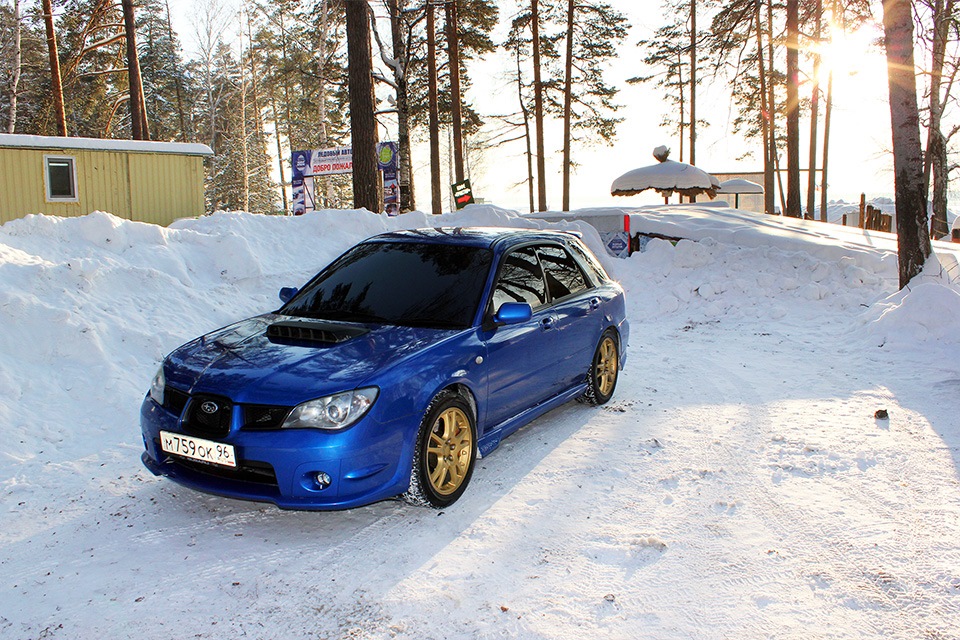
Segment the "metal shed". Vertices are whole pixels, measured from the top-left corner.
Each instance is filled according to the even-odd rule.
[[[35,212],[61,216],[80,216],[96,211],[105,211],[122,218],[165,225],[179,218],[202,215],[204,211],[204,157],[214,155],[208,145],[159,142],[2,134],[0,138],[0,224]]]

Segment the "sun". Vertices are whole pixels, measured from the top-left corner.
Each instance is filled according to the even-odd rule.
[[[823,42],[819,49],[821,59],[820,80],[824,81],[832,70],[835,82],[861,75],[875,76],[879,70],[884,79],[886,75],[885,60],[882,49],[882,32],[878,25],[868,24],[854,31],[846,31],[840,25],[831,24],[833,37]]]

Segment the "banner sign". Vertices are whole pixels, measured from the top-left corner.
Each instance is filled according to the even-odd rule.
[[[398,144],[393,142],[378,143],[378,168],[383,174],[383,185],[384,211],[390,216],[399,215],[400,195],[400,188],[398,170]]]
[[[455,183],[452,186],[453,193],[457,210],[464,208],[467,205],[475,202],[472,191],[470,180],[468,179],[461,182]]]
[[[292,152],[292,178],[293,214],[298,215],[315,210],[315,177],[352,173],[353,167],[351,146],[319,150],[301,150]],[[378,169],[383,172],[384,190],[384,210],[391,215],[399,213],[398,147],[396,142],[385,142],[377,144]]]
[[[304,177],[311,177],[327,175],[346,174],[352,172],[352,147],[337,147],[339,148],[293,152],[293,178]]]

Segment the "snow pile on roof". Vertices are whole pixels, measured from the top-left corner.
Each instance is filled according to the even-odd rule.
[[[0,138],[0,147],[15,147],[48,150],[88,150],[148,153],[167,153],[171,154],[209,156],[213,155],[213,151],[208,145],[195,143],[182,143],[101,138],[65,137],[12,134],[2,134]]]

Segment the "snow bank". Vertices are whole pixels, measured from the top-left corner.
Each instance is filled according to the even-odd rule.
[[[118,435],[130,446],[137,445],[137,404],[162,356],[191,338],[244,317],[277,308],[280,286],[298,286],[349,247],[372,235],[394,229],[430,226],[552,226],[544,222],[521,219],[515,213],[489,206],[473,206],[458,214],[433,217],[418,212],[393,219],[363,211],[332,211],[291,218],[232,213],[179,221],[169,228],[124,220],[102,211],[78,218],[31,215],[0,226],[0,343],[0,427],[5,435],[0,451],[0,486],[9,485],[20,473],[17,465],[42,454],[42,460],[61,462],[98,451],[113,444]],[[598,234],[585,223],[551,225],[580,232],[596,252],[603,251]],[[35,479],[24,477],[15,480],[21,491]]]
[[[552,227],[577,231],[632,294],[627,298],[635,322],[680,313],[698,321],[756,320],[772,324],[788,315],[814,321],[821,306],[854,311],[883,299],[864,320],[886,345],[914,339],[939,340],[958,335],[957,290],[941,285],[890,296],[896,279],[895,258],[887,239],[844,228],[751,214],[723,207],[690,205],[613,211],[618,215],[631,211],[635,229],[693,238],[676,244],[656,239],[626,262],[607,258],[594,227],[579,221],[544,222],[489,205],[474,205],[458,213],[435,217],[418,212],[393,219],[363,211],[333,211],[292,218],[230,213],[179,221],[169,228],[127,221],[102,212],[75,219],[32,215],[0,227],[0,321],[6,329],[0,335],[0,420],[8,434],[0,454],[0,482],[9,481],[11,461],[24,461],[42,450],[48,459],[74,457],[78,449],[93,453],[106,443],[89,435],[124,433],[127,444],[135,445],[136,401],[163,355],[190,338],[243,317],[275,308],[280,286],[300,284],[350,246],[367,237],[392,229],[431,226],[489,226]],[[75,428],[63,429],[65,418]]]
[[[158,228],[100,213],[73,219],[31,216],[0,226],[0,513],[0,559],[6,596],[0,609],[0,637],[60,637],[201,637],[425,637],[436,633],[437,603],[462,622],[445,628],[448,637],[568,637],[577,630],[603,637],[718,637],[795,636],[830,627],[836,637],[956,635],[957,498],[956,357],[935,351],[960,335],[960,295],[955,284],[956,253],[943,248],[917,285],[896,294],[896,250],[885,235],[748,214],[717,205],[600,211],[601,215],[630,213],[635,228],[688,238],[676,243],[656,239],[628,260],[606,258],[594,227],[574,221],[543,222],[488,205],[438,217],[417,213],[392,219],[362,211],[321,212],[291,219],[230,212]],[[225,323],[277,307],[279,287],[300,284],[351,245],[381,231],[427,225],[549,227],[577,230],[627,289],[631,360],[612,403],[598,410],[570,403],[512,437],[479,468],[468,495],[443,516],[386,503],[341,514],[302,514],[195,494],[152,476],[140,466],[139,404],[161,357],[180,343]],[[923,363],[912,370],[902,366],[903,354]],[[873,419],[880,407],[890,410],[888,422]]]

